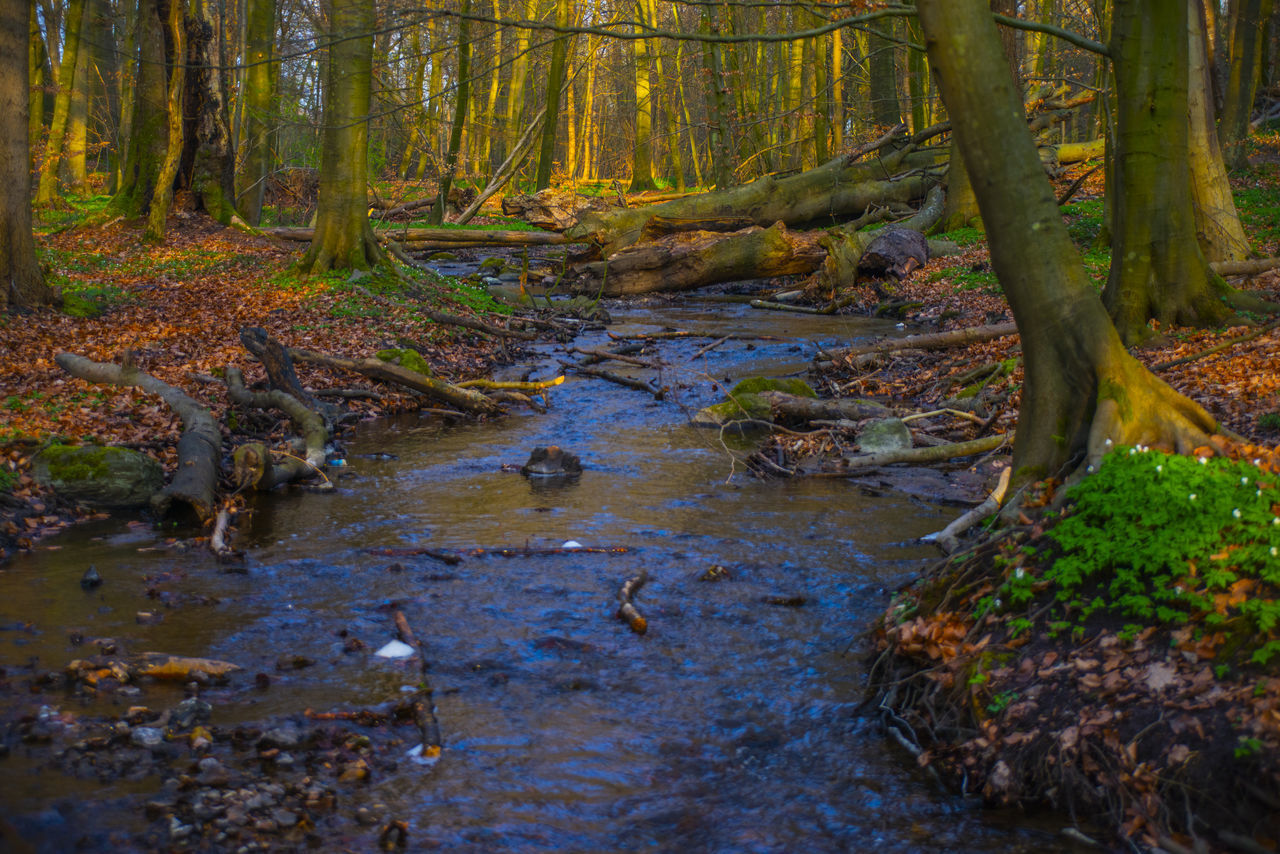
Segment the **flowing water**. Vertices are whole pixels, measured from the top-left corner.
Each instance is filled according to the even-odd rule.
[[[759,313],[739,304],[686,300],[615,311],[613,333],[626,334],[672,326],[704,332],[769,334],[782,340],[728,341],[690,363],[707,338],[658,344],[676,400],[661,401],[599,380],[573,378],[552,392],[549,414],[514,414],[491,423],[448,426],[418,416],[368,423],[347,440],[348,463],[330,494],[295,491],[264,497],[239,543],[247,551],[247,574],[225,574],[203,552],[163,549],[155,531],[113,520],[75,530],[46,549],[17,557],[0,573],[0,667],[55,669],[86,652],[70,647],[64,626],[129,647],[228,660],[274,680],[264,692],[233,686],[208,692],[217,724],[385,703],[418,678],[413,662],[379,660],[370,653],[394,636],[389,604],[401,608],[428,652],[446,750],[430,769],[406,761],[340,806],[379,802],[442,850],[689,851],[1053,851],[1055,835],[990,815],[940,789],[861,712],[865,650],[857,640],[885,606],[889,592],[934,556],[912,539],[944,525],[957,510],[893,494],[872,497],[840,480],[757,481],[735,466],[716,432],[686,426],[686,412],[719,398],[711,381],[801,372],[819,344],[841,343],[893,327],[876,321]],[[22,815],[72,797],[121,798],[144,783],[96,787],[35,771],[0,799]],[[373,546],[457,549],[558,546],[568,540],[628,552],[469,557],[453,568],[421,558],[373,557]],[[502,467],[522,463],[533,446],[552,442],[581,455],[586,471],[569,482],[529,480]],[[637,598],[650,630],[639,637],[614,617],[618,586],[644,568],[650,579]],[[314,658],[313,667],[278,673],[274,664],[283,653]],[[107,582],[90,594],[77,579],[92,563]],[[533,358],[535,379],[554,375],[554,353]],[[713,583],[697,580],[712,564],[728,568],[729,579]],[[18,755],[0,761],[9,786],[22,766]],[[798,608],[767,604],[766,597],[802,597]],[[139,610],[162,612],[162,623],[138,624]],[[580,347],[611,343],[597,332],[576,342]],[[144,701],[164,708],[164,692],[151,687]],[[351,636],[365,642],[366,651],[342,652]],[[158,600],[144,596],[149,587],[172,592]]]

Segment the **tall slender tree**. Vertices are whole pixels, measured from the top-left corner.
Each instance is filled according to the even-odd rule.
[[[66,34],[62,49],[62,57],[58,79],[58,90],[56,95],[48,142],[40,174],[36,203],[43,205],[53,203],[57,192],[58,175],[68,124],[75,78],[75,70],[79,53],[79,43],[85,0],[70,0],[66,16]],[[57,37],[49,33],[50,42]]]
[[[439,189],[430,217],[430,223],[439,224],[444,222],[448,199],[458,162],[469,103],[471,78],[470,67],[471,47],[469,33],[471,0],[462,0],[458,17],[456,81],[455,92],[455,108],[443,170],[440,178]]]
[[[266,185],[272,162],[271,134],[274,123],[276,0],[248,0],[246,15],[245,57],[247,65],[243,96],[244,124],[244,142],[242,163],[237,183],[237,205],[249,223],[255,226],[260,224]]]
[[[571,41],[570,34],[561,32],[554,40],[548,73],[546,95],[546,117],[543,124],[535,186],[539,191],[549,186],[554,162],[561,94],[566,80],[567,58]],[[563,28],[568,26],[570,18],[570,0],[556,0],[556,26]]]
[[[52,301],[54,295],[46,285],[37,259],[32,231],[29,159],[29,131],[27,117],[30,92],[28,60],[29,22],[32,12],[29,0],[0,0],[0,108],[6,118],[0,125],[0,310],[33,308]]]

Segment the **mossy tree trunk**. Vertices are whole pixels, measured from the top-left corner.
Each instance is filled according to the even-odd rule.
[[[1015,478],[1019,482],[1064,472],[1083,461],[1100,455],[1110,442],[1166,444],[1185,449],[1204,440],[1217,424],[1202,408],[1170,389],[1128,354],[1084,272],[1079,257],[1069,238],[1022,116],[1021,102],[1001,53],[998,36],[986,0],[919,0],[918,6],[929,55],[968,171],[983,178],[974,186],[988,235],[993,265],[1013,311],[1022,341],[1026,377],[1014,451]]]
[[[33,157],[32,168],[36,165],[34,158],[43,136],[44,114],[44,67],[47,60],[43,37],[36,16],[29,11],[28,66],[29,93],[28,104],[29,148]]]
[[[169,10],[169,0],[139,0],[136,33],[139,54],[134,83],[127,149],[120,184],[109,206],[110,215],[122,215],[128,218],[136,218],[149,212],[168,145],[168,90],[166,22]]]
[[[897,92],[896,43],[879,35],[871,34],[868,39],[869,63],[869,93],[873,124],[884,128],[896,126],[901,120],[901,112]],[[894,23],[893,19],[884,19],[877,24],[892,35]]]
[[[1229,73],[1218,130],[1220,140],[1228,164],[1233,168],[1242,168],[1246,163],[1247,150],[1244,143],[1249,134],[1251,116],[1259,73],[1262,44],[1274,4],[1273,0],[1234,0],[1232,5]]]
[[[1245,260],[1251,251],[1235,205],[1214,123],[1210,70],[1208,60],[1208,37],[1200,0],[1188,0],[1189,74],[1188,104],[1189,116],[1189,139],[1188,152],[1197,235],[1206,258],[1209,262]]]
[[[298,264],[302,273],[319,273],[334,269],[367,269],[384,259],[373,232],[367,214],[368,124],[371,101],[374,13],[372,0],[333,0],[330,10],[330,40],[319,191],[315,233],[310,248]]]
[[[77,61],[79,56],[79,45],[85,0],[70,0],[67,10],[65,23],[66,35],[63,45],[58,84],[50,130],[43,163],[41,167],[36,200],[37,204],[46,205],[54,201],[58,187],[58,171],[68,127]],[[50,39],[56,38],[56,33],[50,33]]]
[[[144,234],[146,240],[158,242],[164,238],[168,211],[172,200],[182,152],[183,130],[182,102],[186,76],[185,49],[186,37],[182,4],[185,0],[169,0],[166,21],[168,52],[170,58],[165,115],[167,131],[167,146],[157,174],[148,212],[148,221]]]
[[[1210,269],[1197,239],[1188,156],[1189,136],[1188,104],[1189,38],[1170,38],[1170,33],[1187,34],[1187,3],[1162,0],[1122,0],[1115,4],[1110,44],[1116,84],[1117,124],[1113,161],[1112,264],[1103,299],[1123,340],[1129,344],[1147,335],[1149,319],[1163,325],[1217,325],[1231,313],[1222,300],[1229,289]]]
[[[27,47],[31,6],[28,0],[0,0],[0,107],[6,119],[0,123],[0,286],[0,311],[32,308],[52,301],[52,293],[45,284],[42,271],[37,260],[32,232],[31,203],[30,143],[27,111],[30,97]]]
[[[271,139],[274,111],[275,69],[274,50],[276,23],[275,0],[249,0],[246,12],[246,58],[249,65],[246,72],[244,102],[244,150],[241,171],[237,183],[237,206],[250,224],[256,226],[260,224],[267,177],[272,166]],[[421,98],[421,79],[419,77],[416,97]]]

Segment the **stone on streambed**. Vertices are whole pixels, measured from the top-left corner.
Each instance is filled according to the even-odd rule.
[[[522,474],[529,477],[574,477],[581,474],[583,469],[579,457],[555,445],[535,447],[526,463],[521,469]]]
[[[797,396],[816,398],[817,394],[805,381],[795,378],[750,377],[737,383],[722,402],[705,408],[696,413],[691,422],[695,426],[717,428],[733,422],[754,420],[772,422],[772,409],[769,403],[758,395],[763,391],[778,391]]]
[[[910,449],[913,444],[910,430],[902,420],[894,418],[870,421],[857,436],[861,454],[871,454]]]
[[[157,461],[145,454],[130,449],[111,446],[84,445],[80,446],[54,445],[39,452],[32,458],[32,475],[38,483],[71,500],[94,507],[106,509],[121,509],[147,506],[153,494],[164,486],[164,470]]]

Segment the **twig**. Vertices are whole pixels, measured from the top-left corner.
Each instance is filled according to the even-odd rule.
[[[665,396],[665,389],[656,387],[652,383],[579,363],[560,361],[561,366],[573,369],[579,373],[594,377],[652,394],[656,400],[662,401]]]
[[[1151,371],[1160,371],[1183,364],[1188,363],[1221,352],[1234,346],[1257,338],[1270,331],[1280,327],[1280,319],[1244,335],[1224,341],[1214,346],[1190,355],[1160,363],[1152,367]]]
[[[583,348],[573,347],[568,351],[591,357],[595,360],[608,361],[618,361],[655,370],[660,370],[666,366],[661,363],[622,353],[595,348]]]
[[[724,336],[701,348],[693,354],[690,360],[691,361],[695,360],[712,350],[727,342],[729,338],[728,336]]]
[[[934,542],[947,554],[953,553],[959,545],[958,536],[977,523],[998,511],[1008,486],[1012,470],[1011,464],[1002,470],[997,486],[983,503],[963,514],[948,525],[942,531],[920,537],[922,542]]]
[[[463,562],[463,557],[434,549],[419,547],[407,548],[383,547],[369,549],[367,553],[380,556],[398,557],[426,556],[452,566]]]
[[[1008,441],[1010,437],[1005,434],[996,434],[992,436],[947,445],[889,451],[846,458],[847,470],[837,472],[820,472],[808,475],[812,477],[848,477],[858,475],[862,469],[901,463],[925,463],[940,462],[955,458],[969,456],[993,450]]]
[[[971,421],[973,423],[980,425],[984,424],[984,420],[972,413],[948,408],[934,410],[929,412],[910,414],[899,419],[905,423],[914,420],[923,419],[945,414]]]
[[[621,603],[616,615],[620,619],[627,623],[634,633],[643,635],[647,630],[647,621],[635,606],[633,601],[634,597],[639,590],[647,581],[647,570],[642,569],[639,575],[631,577],[624,582],[618,593],[618,598]]]
[[[1103,165],[1099,164],[1087,170],[1081,175],[1057,198],[1056,203],[1059,207],[1065,205],[1075,194],[1089,177]]]
[[[479,388],[493,390],[526,391],[541,391],[562,384],[565,380],[565,376],[561,375],[552,380],[528,382],[510,381],[498,381],[483,379],[470,380],[456,384],[460,388]]]
[[[392,616],[402,641],[415,649],[419,657],[419,667],[421,680],[419,688],[409,701],[418,727],[422,737],[422,758],[431,761],[439,756],[443,745],[431,688],[428,677],[429,663],[421,645],[401,611],[397,609]]]

